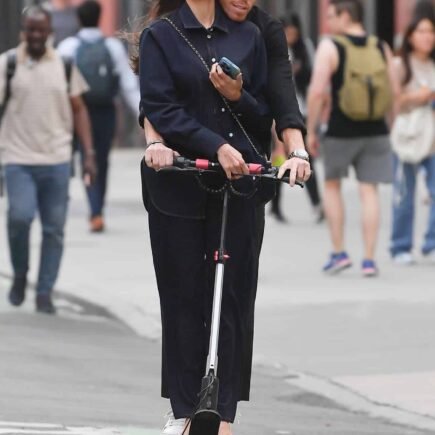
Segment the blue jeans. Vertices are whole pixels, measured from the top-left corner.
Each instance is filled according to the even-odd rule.
[[[31,224],[38,210],[42,226],[42,244],[37,289],[38,294],[51,293],[57,277],[63,251],[64,228],[68,201],[68,190],[70,174],[70,162],[65,164],[37,166],[23,165],[6,165],[5,171],[8,199],[8,219],[7,223],[11,261],[16,278],[25,277],[29,268],[29,240]]]
[[[428,227],[422,249],[423,254],[428,254],[435,250],[435,154],[416,165],[400,163],[396,156],[394,162],[394,169],[395,173],[394,186],[393,211],[393,226],[390,251],[393,256],[405,252],[411,252],[413,245],[413,233],[415,209],[415,201],[416,179],[418,173],[420,169],[424,169],[426,177],[426,183],[431,199],[431,206]]]

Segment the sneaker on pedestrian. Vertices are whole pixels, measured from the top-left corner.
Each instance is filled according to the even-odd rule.
[[[364,277],[374,277],[378,275],[379,273],[378,269],[376,265],[375,261],[366,259],[362,261],[362,272]]]
[[[25,277],[18,277],[20,278],[15,277],[12,286],[9,293],[9,300],[12,306],[21,306],[25,299],[25,293],[27,282],[27,278]]]
[[[103,232],[105,228],[103,216],[95,216],[91,218],[90,223],[90,228],[91,232],[98,233],[99,233]]]
[[[322,270],[326,273],[332,275],[336,274],[352,266],[352,263],[347,253],[342,251],[341,253],[335,254],[336,253],[331,254],[329,261],[326,264]]]
[[[54,314],[56,313],[56,309],[52,301],[51,295],[49,294],[43,293],[45,294],[38,294],[36,298],[36,311],[40,313],[47,314]]]
[[[172,411],[171,411],[166,415],[168,419],[168,420],[163,429],[162,434],[163,435],[182,435],[184,431],[184,433],[184,435],[188,434],[188,431],[185,432],[186,420],[185,418],[177,419],[176,420]]]
[[[410,252],[401,252],[393,256],[393,260],[395,264],[402,266],[408,266],[413,265],[415,264],[415,260],[413,256]]]

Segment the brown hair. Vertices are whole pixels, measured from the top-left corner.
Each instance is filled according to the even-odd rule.
[[[172,12],[182,5],[186,0],[154,0],[148,13],[145,17],[139,20],[136,31],[132,33],[122,35],[131,45],[131,52],[130,61],[133,70],[137,75],[139,72],[139,51],[140,37],[144,29],[152,22],[164,15]]]
[[[329,4],[334,6],[338,15],[340,15],[344,12],[348,13],[354,23],[362,23],[364,19],[364,10],[362,2],[359,0],[330,0]]]
[[[413,19],[413,20],[408,26],[405,32],[402,47],[400,51],[400,55],[405,69],[405,76],[402,85],[407,85],[411,81],[413,73],[411,67],[410,61],[410,57],[414,49],[410,41],[411,36],[416,30],[418,26],[422,21],[427,20],[431,22],[433,27],[435,28],[435,21],[432,17],[418,16]],[[435,62],[435,46],[430,56],[431,60]]]

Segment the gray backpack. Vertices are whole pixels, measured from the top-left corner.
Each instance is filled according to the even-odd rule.
[[[83,96],[85,101],[90,105],[111,105],[119,89],[119,76],[115,73],[113,61],[110,53],[106,45],[104,37],[97,40],[98,41],[91,42],[80,39],[80,44],[76,53],[76,64],[91,89]]]

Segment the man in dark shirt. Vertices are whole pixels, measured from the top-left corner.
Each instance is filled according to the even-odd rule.
[[[379,197],[377,188],[378,184],[391,182],[392,175],[391,168],[392,163],[387,124],[384,118],[356,120],[345,114],[341,107],[341,91],[344,86],[347,48],[341,41],[345,40],[346,46],[357,46],[359,50],[368,48],[370,59],[379,58],[381,52],[388,71],[390,85],[396,94],[398,89],[392,64],[392,54],[388,45],[378,41],[373,49],[370,44],[373,38],[369,38],[363,26],[363,7],[360,0],[330,0],[328,15],[330,30],[335,38],[325,38],[320,44],[316,54],[316,60],[308,97],[308,134],[307,145],[311,154],[317,155],[319,145],[316,132],[319,124],[326,92],[331,88],[332,98],[332,108],[326,138],[323,144],[323,151],[325,170],[325,183],[324,206],[329,225],[333,247],[333,252],[323,270],[329,274],[335,274],[351,266],[351,260],[345,251],[344,242],[344,205],[341,193],[341,179],[346,177],[350,166],[354,167],[358,181],[363,213],[363,231],[365,248],[362,272],[364,276],[375,276],[378,271],[374,260],[380,217]],[[342,39],[337,38],[340,34]]]
[[[276,123],[276,128],[278,135],[284,142],[289,158],[281,167],[280,176],[282,176],[286,170],[290,169],[291,175],[290,185],[294,185],[296,178],[302,181],[306,181],[311,173],[310,167],[302,136],[305,132],[304,122],[298,107],[288,54],[287,44],[281,23],[254,5],[254,0],[245,0],[235,3],[230,0],[219,0],[224,11],[231,20],[240,22],[249,19],[259,28],[265,42],[268,61],[268,73],[267,100]],[[145,123],[145,135],[148,144],[145,157],[148,166],[158,169],[172,164],[173,152],[162,143],[160,135],[154,131],[149,123]],[[228,161],[227,173],[238,173],[242,162],[229,153],[227,159],[219,159]],[[237,82],[225,77],[221,78],[228,86],[232,86],[231,82]],[[141,116],[141,123],[145,118]]]

